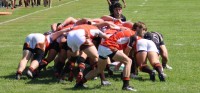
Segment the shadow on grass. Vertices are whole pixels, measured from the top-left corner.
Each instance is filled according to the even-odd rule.
[[[99,85],[95,85],[95,86],[84,88],[74,88],[74,87],[62,88],[65,90],[71,90],[75,91],[86,90],[91,90],[89,91],[96,89],[101,89],[101,87],[107,87],[105,86]],[[109,90],[110,90],[110,89],[109,88]]]
[[[15,77],[15,73],[11,73],[11,74],[4,76],[0,76],[0,78],[12,80],[13,79],[14,81]]]
[[[54,83],[58,82],[58,80],[56,77],[55,78],[53,74],[54,74],[53,68],[52,67],[48,67],[45,71],[41,71],[37,77],[32,79],[30,79],[32,80],[26,83],[27,84],[47,84]]]
[[[50,66],[46,71],[42,71],[40,72],[38,77],[32,79],[27,77],[26,75],[27,67],[22,74],[22,76],[21,76],[19,81],[22,80],[27,80],[29,81],[25,84],[43,84],[56,83],[58,81],[57,78],[55,78],[53,74],[54,72],[52,68]],[[12,72],[14,73],[8,74],[10,75],[0,76],[0,78],[12,80],[16,80],[16,73]]]
[[[114,80],[115,81],[122,81],[122,73],[120,72],[116,72],[114,73],[112,74],[114,75],[110,75],[107,73],[105,73],[106,78],[109,78]],[[137,80],[142,82],[149,81],[151,80],[148,78],[143,78],[142,76],[138,76],[135,78],[131,78],[131,80]]]

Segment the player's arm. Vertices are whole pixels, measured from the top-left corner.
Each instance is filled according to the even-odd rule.
[[[58,26],[58,28],[59,30],[63,28],[65,26],[69,24],[75,24],[77,21],[78,20],[72,17],[68,17],[65,21]]]
[[[132,50],[133,46],[137,39],[137,36],[135,35],[131,36],[130,35],[129,41],[126,48],[125,47],[124,52],[128,57],[131,50]]]
[[[60,36],[64,34],[67,34],[68,31],[72,30],[72,28],[66,28],[64,29],[63,29],[59,31],[55,32],[51,34],[50,35],[51,40],[54,41],[55,40]]]
[[[100,18],[103,19],[105,21],[109,21],[118,22],[122,23],[121,19],[117,19],[113,17],[108,15],[105,15]]]
[[[103,38],[104,39],[108,39],[110,37],[104,33],[100,31],[99,33],[99,37]]]
[[[110,29],[120,30],[120,27],[114,24],[115,23],[107,22],[100,22],[102,23],[94,24],[94,26],[97,26],[100,30],[102,27],[106,27],[105,26]]]
[[[168,60],[168,53],[167,49],[165,45],[161,45],[160,48],[160,54],[162,58],[162,64],[167,64]]]

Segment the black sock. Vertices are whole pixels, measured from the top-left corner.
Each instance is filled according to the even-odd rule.
[[[151,74],[153,70],[151,69],[149,69],[151,68],[147,65],[143,66],[139,69],[143,72],[145,72]]]
[[[125,87],[129,86],[129,80],[123,80],[123,87]]]

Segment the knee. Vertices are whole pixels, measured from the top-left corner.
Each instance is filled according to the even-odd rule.
[[[130,58],[126,58],[128,59],[124,60],[123,64],[124,62],[124,65],[130,65],[131,67],[132,63],[132,60]]]

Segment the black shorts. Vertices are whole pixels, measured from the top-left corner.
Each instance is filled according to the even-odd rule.
[[[26,43],[24,43],[23,48],[23,50],[28,50],[32,52],[32,54],[34,50],[30,48],[28,44]]]

